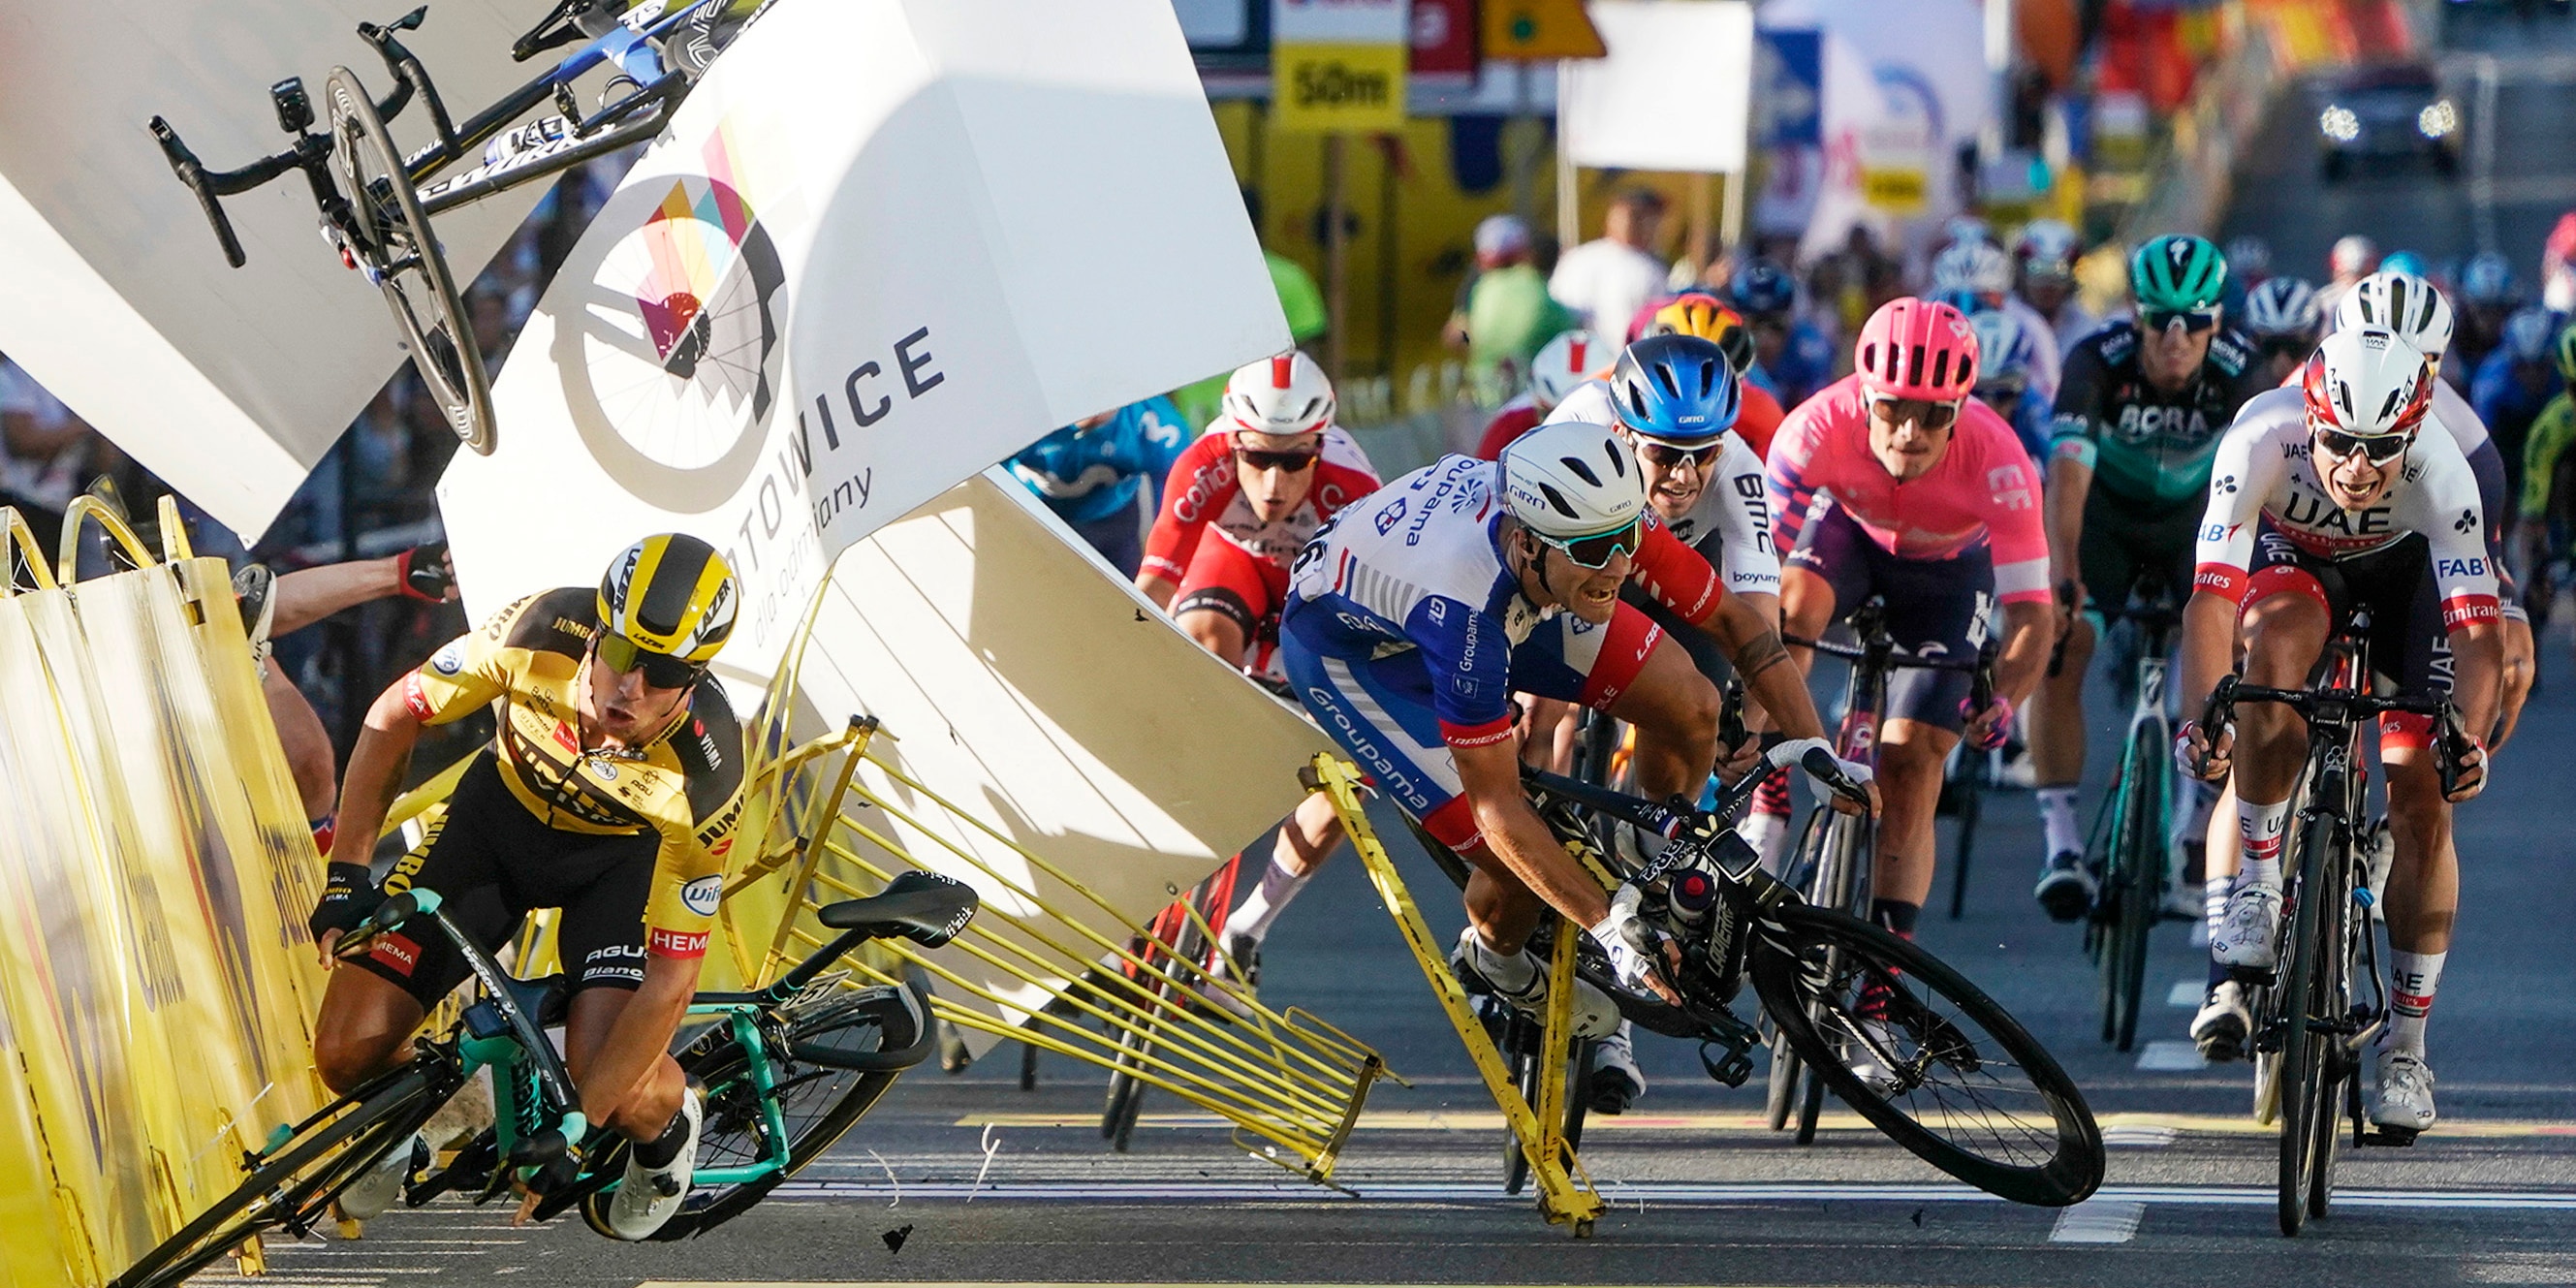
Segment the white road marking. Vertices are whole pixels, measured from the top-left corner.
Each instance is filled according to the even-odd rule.
[[[1049,1201],[1147,1203],[1251,1202],[1526,1205],[1527,1196],[1510,1196],[1485,1183],[1363,1183],[1346,1192],[1295,1183],[1269,1182],[986,1184],[979,1192],[963,1181],[907,1184],[907,1198],[962,1200],[973,1191],[981,1201]],[[1621,1205],[1637,1200],[1676,1205],[1715,1206],[1753,1202],[2006,1202],[1965,1185],[1924,1183],[1630,1183],[1618,1191]],[[2337,1188],[2334,1203],[2355,1208],[2555,1211],[2576,1213],[2576,1190],[2397,1190]],[[2176,1186],[2105,1186],[2090,1200],[2220,1207],[2270,1207],[2278,1201],[2271,1186]],[[791,1180],[774,1191],[771,1199],[808,1202],[884,1197],[884,1186]]]
[[[2181,1134],[2176,1127],[2152,1124],[2116,1124],[2103,1126],[2102,1133],[2106,1146],[2132,1148],[2163,1148],[2174,1143]]]
[[[2197,1009],[2204,997],[2206,990],[2205,981],[2187,978],[2175,982],[2168,994],[2167,1003],[2170,1007]]]
[[[2133,1238],[2145,1210],[2142,1202],[2095,1198],[2062,1210],[2049,1235],[2050,1242],[2077,1244],[2125,1244]]]
[[[2202,1058],[2191,1041],[2182,1039],[2150,1040],[2139,1053],[2135,1068],[2146,1071],[2197,1071],[2209,1067],[2209,1062]]]

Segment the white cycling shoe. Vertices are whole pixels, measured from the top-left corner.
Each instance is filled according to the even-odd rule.
[[[1494,956],[1471,925],[1465,926],[1449,960],[1453,971],[1472,991],[1485,991],[1534,1018],[1544,1019],[1547,1004],[1548,966],[1524,948],[1518,956],[1531,968],[1527,984],[1518,990],[1505,990],[1478,966],[1478,958]],[[1575,1038],[1608,1039],[1618,1030],[1622,1018],[1612,998],[1578,976],[1571,1020]]]
[[[1610,1036],[1602,1039],[1595,1045],[1589,1109],[1597,1113],[1617,1116],[1642,1098],[1647,1081],[1635,1059],[1630,1022],[1622,1020]]]
[[[2275,969],[2277,957],[2276,943],[2282,914],[2282,897],[2279,890],[2259,885],[2250,885],[2233,891],[2220,924],[2211,934],[2211,953],[2220,965],[2267,973]]]
[[[2411,1136],[2431,1127],[2437,1118],[2433,1097],[2434,1075],[2419,1053],[2389,1049],[2380,1054],[2377,1065],[2376,1091],[2370,1116],[2374,1125]]]
[[[385,1155],[342,1190],[336,1202],[343,1219],[362,1221],[372,1219],[392,1207],[400,1197],[402,1187],[427,1147],[425,1138],[416,1134]]]
[[[700,1091],[693,1087],[685,1089],[681,1113],[687,1125],[687,1135],[678,1153],[667,1165],[657,1168],[647,1167],[630,1155],[621,1183],[609,1199],[606,1216],[607,1232],[617,1239],[633,1242],[649,1239],[678,1211],[687,1196],[693,1175],[703,1116]]]
[[[2190,1026],[2189,1034],[2202,1059],[2218,1062],[2232,1061],[2242,1058],[2253,1021],[2243,985],[2232,979],[2211,987]]]

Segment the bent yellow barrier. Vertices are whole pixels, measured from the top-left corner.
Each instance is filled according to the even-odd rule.
[[[238,1160],[275,1123],[302,1117],[316,1105],[308,1022],[320,989],[302,918],[314,895],[320,866],[271,723],[222,561],[188,558],[175,521],[165,563],[112,512],[85,498],[74,506],[52,568],[14,512],[0,518],[0,812],[0,915],[10,920],[0,944],[0,1220],[0,1265],[16,1285],[99,1283],[239,1180]],[[137,569],[74,583],[72,552],[95,524]]]

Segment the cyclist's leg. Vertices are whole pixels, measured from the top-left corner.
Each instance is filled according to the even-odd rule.
[[[2036,786],[2034,798],[2043,826],[2042,875],[2038,895],[2062,921],[2080,914],[2090,895],[2090,881],[2076,866],[2085,848],[2077,798],[2084,771],[2087,729],[2082,695],[2099,633],[2098,602],[2125,595],[2138,565],[2132,551],[2139,532],[2128,507],[2117,504],[2097,480],[2087,496],[2079,547],[2079,576],[2087,592],[2084,603],[2078,604],[2055,671],[2045,674],[2030,703],[2028,725]],[[2060,856],[2075,856],[2061,865]]]
[[[262,678],[263,695],[301,800],[302,807],[322,853],[328,854],[337,797],[337,764],[330,737],[310,703],[276,665],[270,665]]]
[[[558,906],[557,947],[571,995],[565,1026],[565,1063],[578,1088],[609,1042],[618,1021],[643,981],[647,954],[645,917],[660,839],[650,831],[639,835],[571,838],[579,847],[546,855],[542,870],[530,863],[514,886],[531,907]],[[611,1111],[605,1123],[636,1141],[660,1138],[680,1107],[685,1079],[676,1062],[665,1054]]]
[[[1817,639],[1847,606],[1859,604],[1867,595],[1869,566],[1860,552],[1869,546],[1869,538],[1838,509],[1820,500],[1783,565],[1780,610],[1784,635]],[[1784,768],[1764,777],[1741,831],[1762,856],[1765,869],[1778,876],[1786,857],[1791,806],[1790,772]],[[1792,645],[1787,651],[1803,675],[1812,674],[1814,651]]]
[[[2304,721],[2287,707],[2273,703],[2247,703],[2236,708],[2232,784],[2237,797],[2236,824],[2240,872],[2228,909],[2210,944],[2214,962],[2260,971],[2272,969],[2285,875],[2282,865],[2289,820],[2290,795],[2303,762]],[[2259,532],[2239,620],[2246,644],[2244,676],[2248,684],[2289,689],[2304,688],[2338,614],[2321,574],[2332,575],[2326,565],[2307,556],[2267,526]]]
[[[1246,941],[1256,952],[1280,913],[1299,895],[1321,865],[1340,846],[1344,833],[1329,797],[1314,792],[1278,827],[1270,859],[1251,892],[1227,917],[1221,935],[1227,953],[1242,957],[1236,941]]]
[[[2382,718],[2380,740],[2394,853],[2384,890],[2389,945],[2389,1025],[2372,1116],[2379,1125],[2420,1132],[2435,1120],[2425,1030],[2451,942],[2459,896],[2458,859],[2452,833],[2452,808],[2443,798],[2429,743],[2434,731],[2428,717],[2391,715]],[[2378,606],[2373,635],[2374,660],[2401,692],[2449,692],[2454,674],[2447,630],[2440,619],[2438,590],[2422,557],[2389,559],[2390,566],[2355,570],[2356,591]],[[2402,593],[2413,602],[2396,603]]]
[[[1266,562],[1230,540],[1213,524],[1205,529],[1170,605],[1170,613],[1177,626],[1216,656],[1239,668],[1250,662],[1251,643],[1271,599],[1261,565]]]
[[[1935,861],[1935,813],[1947,757],[1959,738],[1973,678],[1958,671],[1906,668],[1890,677],[1879,735],[1878,770],[1883,804],[1873,870],[1874,917],[1890,929],[1908,936],[1933,880]],[[1973,659],[1994,597],[1991,551],[1981,545],[1944,560],[1903,560],[1872,547],[1873,584],[1886,603],[1885,628],[1897,644],[1916,656]]]

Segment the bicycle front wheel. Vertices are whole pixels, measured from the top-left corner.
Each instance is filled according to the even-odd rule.
[[[2048,1052],[1990,997],[1931,953],[1874,925],[1836,912],[1788,903],[1775,910],[1753,948],[1752,974],[1763,1003],[1804,1061],[1851,1108],[1915,1155],[1968,1184],[2013,1201],[2045,1206],[2073,1205],[2093,1193],[2104,1176],[2102,1135],[2080,1091]],[[1873,1066],[1866,1082],[1853,1064]]]
[[[248,1177],[237,1187],[111,1282],[109,1288],[155,1288],[178,1284],[256,1235],[282,1227],[302,1235],[323,1219],[340,1192],[395,1148],[404,1147],[455,1090],[459,1082],[420,1061],[387,1073],[297,1125],[283,1141],[252,1160]]]
[[[2144,986],[2149,934],[2161,915],[2163,882],[2166,868],[2167,762],[2160,723],[2145,720],[2136,727],[2124,761],[2122,785],[2123,798],[2110,877],[2114,887],[2114,914],[2103,960],[2109,1035],[2120,1052],[2134,1049]]]
[[[2344,890],[2336,875],[2349,864],[2338,845],[2336,818],[2321,809],[2302,826],[2292,931],[2285,953],[2281,998],[2278,1222],[2284,1235],[2295,1237],[2310,1216],[2325,1214],[2339,1119],[2341,1059],[2333,1026],[2344,1018],[2340,990]]]

